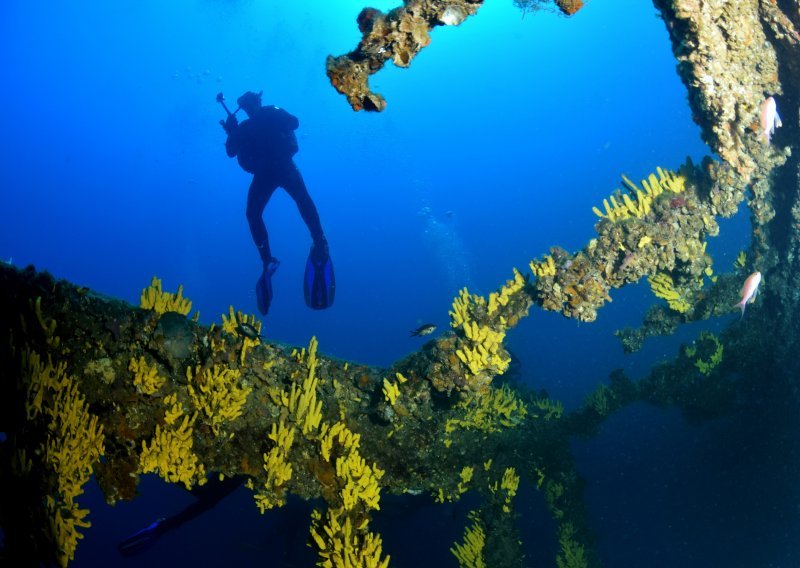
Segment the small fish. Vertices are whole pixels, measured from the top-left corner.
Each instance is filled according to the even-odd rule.
[[[432,334],[437,328],[437,326],[433,324],[423,324],[423,325],[414,330],[410,331],[410,337],[426,336]]]
[[[237,327],[237,332],[246,337],[252,340],[264,337],[259,334],[257,330],[253,325],[246,323],[239,323]]]
[[[771,96],[764,101],[762,103],[760,107],[760,119],[761,135],[766,143],[771,143],[771,138],[774,133],[776,128],[780,128],[782,124],[780,117],[777,112],[776,103],[773,97]]]
[[[747,277],[741,290],[741,298],[740,302],[734,305],[733,308],[740,308],[742,317],[743,317],[747,303],[753,303],[757,295],[759,286],[762,280],[761,272],[757,271]]]
[[[467,15],[464,9],[459,6],[448,6],[444,11],[440,18],[440,21],[447,26],[458,26],[466,19]]]

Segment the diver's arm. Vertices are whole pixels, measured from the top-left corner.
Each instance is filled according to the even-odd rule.
[[[229,158],[235,157],[239,151],[239,139],[240,135],[239,124],[234,114],[231,114],[223,124],[223,128],[228,136],[225,143],[226,152]]]
[[[236,156],[238,152],[238,141],[235,135],[237,133],[228,134],[228,138],[226,139],[225,146],[228,157],[232,158]]]

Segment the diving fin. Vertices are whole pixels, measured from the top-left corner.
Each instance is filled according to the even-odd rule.
[[[335,276],[327,245],[313,245],[309,254],[305,269],[304,282],[304,297],[306,305],[310,308],[318,310],[328,308],[332,306],[335,294]]]
[[[263,271],[256,284],[256,296],[258,309],[261,314],[266,316],[269,310],[271,304],[273,293],[271,278],[279,266],[279,261],[273,258],[269,263],[265,264]]]
[[[118,544],[118,550],[124,556],[132,556],[141,552],[153,544],[161,534],[163,530],[160,524],[166,519],[160,518],[147,527],[133,534],[122,542]]]

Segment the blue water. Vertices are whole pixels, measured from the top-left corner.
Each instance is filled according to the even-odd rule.
[[[292,201],[279,190],[265,213],[273,251],[282,264],[274,279],[275,299],[263,331],[270,340],[303,345],[315,334],[325,354],[383,366],[419,348],[407,331],[429,321],[446,328],[448,308],[461,286],[485,295],[554,244],[574,251],[593,237],[593,207],[618,186],[621,172],[638,181],[659,166],[676,168],[690,155],[697,163],[708,151],[691,116],[663,23],[650,3],[632,0],[593,1],[571,19],[544,12],[523,17],[510,0],[492,0],[458,28],[439,28],[408,70],[388,66],[370,81],[389,103],[383,114],[354,113],[325,76],[325,56],[351,51],[360,37],[355,22],[362,2],[146,1],[138,2],[7,2],[0,4],[0,52],[3,56],[0,255],[134,303],[154,274],[172,291],[181,283],[205,323],[217,321],[228,306],[255,313],[254,283],[261,269],[243,214],[250,176],[225,156],[216,93],[223,91],[231,104],[244,90],[264,90],[264,102],[285,108],[300,118],[298,164],[318,208],[336,266],[337,292],[334,308],[314,313],[303,304],[300,278],[311,241]],[[709,464],[702,458],[724,440],[725,425],[686,426],[677,413],[636,407],[613,418],[596,440],[574,444],[580,471],[588,478],[587,501],[601,556],[607,566],[788,566],[797,555],[756,512],[782,505],[779,495],[729,511],[739,477],[714,482],[728,465],[723,456]],[[581,324],[536,309],[509,335],[508,345],[521,362],[524,382],[574,406],[615,367],[639,377],[702,329],[720,330],[730,318],[687,327],[675,337],[651,340],[639,354],[625,357],[612,331],[639,322],[652,297],[645,284],[617,291],[595,324]],[[292,511],[259,516],[247,491],[240,491],[127,566],[209,563],[276,565],[284,549],[303,566],[314,554],[280,530]],[[137,501],[106,508],[95,485],[86,489],[93,527],[78,550],[75,566],[98,566],[120,561],[113,543],[158,516],[172,513],[189,499],[181,490],[147,478]],[[397,566],[456,564],[447,549],[462,533],[467,507],[433,508],[426,502],[376,520]],[[531,565],[546,565],[556,549],[552,529],[535,492],[527,488],[520,499],[522,533]],[[722,223],[722,235],[709,243],[718,271],[728,270],[737,252],[749,243],[746,215]],[[387,11],[395,4],[381,0],[370,5]],[[740,538],[760,531],[774,538]]]

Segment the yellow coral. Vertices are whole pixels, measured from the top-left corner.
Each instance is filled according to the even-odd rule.
[[[486,388],[492,377],[483,376],[501,374],[507,370],[510,360],[501,350],[507,324],[504,318],[500,318],[499,330],[478,323],[480,315],[485,316],[491,310],[497,311],[498,307],[507,304],[511,295],[523,287],[526,281],[519,272],[514,270],[515,278],[509,281],[501,291],[490,296],[488,304],[484,298],[476,295],[470,295],[466,288],[460,290],[459,295],[453,302],[453,308],[450,312],[451,320],[451,327],[462,330],[466,340],[460,341],[455,353],[462,363],[468,367],[472,375],[477,377],[468,382],[467,390],[479,391]]]
[[[277,448],[281,449],[283,454],[288,454],[293,442],[296,431],[295,427],[286,425],[286,424],[282,417],[278,424],[273,423],[270,433],[267,437],[275,443]]]
[[[487,309],[488,314],[493,314],[501,306],[506,306],[509,302],[512,295],[522,290],[525,284],[525,279],[515,267],[513,270],[514,276],[513,280],[508,280],[505,285],[501,288],[500,292],[494,292],[489,295],[489,299]]]
[[[182,284],[179,286],[177,293],[163,292],[161,279],[154,276],[149,287],[142,290],[140,301],[140,307],[144,309],[152,310],[160,314],[168,312],[176,312],[186,316],[191,309],[192,302],[182,296],[183,290]]]
[[[35,314],[40,325],[45,334],[46,340],[48,346],[55,349],[60,345],[60,337],[55,335],[57,324],[56,320],[52,318],[46,318],[42,311],[41,304],[42,297],[37,297],[34,306]]]
[[[29,377],[26,401],[26,413],[29,420],[34,418],[44,410],[43,406],[44,396],[48,390],[56,392],[68,386],[71,381],[66,374],[66,363],[62,362],[54,365],[52,359],[49,354],[46,365],[42,360],[40,354],[27,349],[22,354],[22,364],[25,376]]]
[[[659,180],[661,187],[674,193],[681,193],[685,191],[687,178],[684,175],[675,173],[670,170],[665,170],[660,167],[657,167],[657,172],[659,175]]]
[[[369,466],[359,452],[360,436],[351,432],[343,423],[339,422],[331,426],[324,424],[320,430],[320,445],[323,458],[329,462],[335,454],[335,482],[338,489],[329,501],[326,526],[321,527],[321,514],[315,510],[311,530],[311,536],[318,549],[320,557],[320,566],[341,567],[384,567],[388,565],[388,557],[382,558],[380,537],[368,532],[368,510],[379,510],[380,488],[379,483],[384,473],[376,464]]]
[[[322,456],[325,461],[331,462],[331,452],[334,443],[338,443],[344,451],[348,451],[353,448],[358,448],[360,441],[360,434],[356,434],[349,430],[343,422],[337,422],[331,426],[326,423],[322,425],[320,432],[320,447]]]
[[[556,268],[554,260],[551,255],[546,255],[544,259],[538,262],[532,260],[529,264],[532,272],[537,278],[552,276],[555,276],[556,272]]]
[[[343,509],[347,511],[353,511],[359,503],[368,509],[379,509],[380,490],[379,483],[384,473],[376,464],[369,466],[359,452],[360,435],[352,433],[343,423],[338,423],[329,429],[326,424],[322,429],[321,444],[322,453],[326,460],[330,460],[332,453],[332,446],[334,442],[339,443],[338,456],[335,461],[335,471],[342,489],[339,493]]]
[[[563,484],[552,479],[546,479],[544,485],[544,496],[552,516],[556,519],[562,519],[565,514],[560,504],[565,494],[565,489]]]
[[[490,486],[490,490],[494,493],[501,491],[504,495],[503,511],[509,514],[511,510],[510,505],[517,492],[520,479],[513,467],[510,467],[505,470],[502,478],[499,483],[497,482]]]
[[[292,383],[290,393],[280,392],[281,402],[290,412],[296,424],[300,425],[303,434],[308,436],[318,429],[322,419],[322,402],[317,400],[317,392],[318,380],[316,376],[317,357],[316,352],[318,344],[316,338],[312,337],[309,346],[307,356],[304,349],[299,355],[299,361],[305,361],[308,370],[302,385],[298,388],[297,383]]]
[[[368,509],[379,509],[380,491],[379,482],[384,472],[375,465],[369,466],[357,451],[351,451],[345,456],[336,459],[336,476],[345,481],[344,486],[340,493],[344,509],[347,510],[354,509],[359,502],[363,502]]]
[[[564,409],[563,404],[559,401],[555,401],[548,398],[540,398],[542,399],[537,399],[531,402],[532,406],[541,412],[533,415],[536,418],[542,418],[545,420],[559,419],[563,414]]]
[[[292,465],[287,456],[292,446],[297,429],[292,425],[287,425],[282,417],[277,425],[273,423],[271,431],[267,437],[276,444],[268,453],[263,454],[263,466],[267,476],[263,489],[254,495],[257,506],[262,514],[268,509],[285,504],[285,492],[283,485],[292,478]]]
[[[473,376],[488,370],[494,374],[502,374],[507,369],[511,359],[503,356],[499,351],[505,336],[505,331],[495,331],[487,326],[480,326],[474,321],[468,321],[463,324],[464,333],[469,341],[468,345],[456,350],[456,355],[470,370]]]
[[[183,406],[177,400],[177,393],[172,393],[174,394],[166,396],[163,400],[163,402],[168,408],[165,414],[165,423],[172,426],[183,414]]]
[[[666,300],[670,308],[680,313],[685,313],[691,310],[692,306],[690,302],[676,289],[673,279],[669,274],[663,273],[657,273],[656,275],[648,277],[648,281],[654,294],[658,297]]]
[[[486,563],[483,554],[486,536],[479,520],[475,514],[471,512],[470,516],[473,520],[473,524],[466,529],[463,542],[459,544],[455,544],[451,551],[458,561],[460,568],[486,568]]]
[[[326,523],[322,526],[322,515],[317,509],[312,512],[311,536],[318,549],[321,561],[317,565],[326,568],[388,568],[390,556],[382,557],[382,542],[380,536],[367,531],[365,526],[354,527],[350,517],[345,515],[342,522],[340,511],[329,509],[325,514]]]
[[[445,489],[440,487],[434,495],[434,499],[436,503],[453,502],[458,501],[464,493],[468,491],[470,483],[474,474],[474,468],[470,466],[464,466],[459,475],[460,480],[454,489],[448,488],[447,493]]]
[[[576,541],[574,526],[570,523],[566,522],[561,525],[558,530],[558,534],[560,549],[556,559],[557,568],[588,568],[588,563],[584,546]]]
[[[317,387],[319,382],[316,376],[316,369],[318,362],[316,354],[318,343],[315,337],[311,338],[307,354],[305,349],[299,352],[295,349],[294,353],[299,364],[305,362],[307,368],[307,372],[302,383],[298,388],[298,383],[293,382],[289,392],[273,387],[268,387],[267,392],[273,402],[286,408],[290,418],[300,429],[303,435],[310,439],[317,439],[322,419],[322,401],[317,399]],[[323,428],[323,434],[328,433],[326,424]]]
[[[141,393],[151,395],[158,391],[162,387],[166,380],[165,378],[158,375],[158,369],[154,366],[150,366],[144,357],[140,355],[139,359],[131,358],[128,369],[134,373],[134,384]]]
[[[177,429],[170,426],[163,428],[157,424],[155,434],[150,443],[149,448],[146,442],[142,441],[142,451],[140,455],[140,467],[142,473],[154,472],[170,483],[182,482],[187,489],[191,489],[195,482],[201,485],[205,483],[205,470],[203,465],[198,463],[198,457],[193,452],[193,427],[196,417],[196,412],[192,417],[184,416],[182,423]]]
[[[695,365],[702,374],[708,376],[722,362],[724,350],[723,345],[713,333],[703,331],[698,338],[698,343],[706,343],[705,353],[711,351],[711,354],[706,358],[697,357],[694,362]],[[691,352],[690,358],[696,353],[697,349],[695,345]],[[687,356],[690,351],[687,347]]]
[[[307,350],[294,351],[292,355],[299,365],[305,365],[307,372],[300,386],[294,381],[289,392],[275,389],[268,392],[273,401],[287,409],[289,417],[307,440],[319,444],[321,458],[334,466],[334,489],[325,493],[329,504],[324,527],[320,512],[314,512],[310,538],[318,549],[320,559],[319,566],[338,567],[364,567],[386,568],[389,558],[382,558],[381,538],[368,531],[369,511],[379,509],[380,493],[380,481],[384,473],[376,464],[368,465],[359,452],[360,436],[350,431],[342,420],[333,424],[322,423],[322,402],[317,399],[317,339],[312,337]],[[277,428],[271,438],[276,441],[271,467],[275,469],[274,480],[279,481],[279,476],[290,473],[282,465],[278,455],[282,439],[287,437]],[[404,382],[406,378],[397,373],[398,382]],[[301,372],[297,371],[292,376],[298,380]],[[259,507],[270,504],[262,499],[260,503]]]
[[[259,336],[262,328],[262,323],[256,319],[255,315],[251,315],[244,314],[240,311],[235,312],[233,306],[229,306],[229,313],[227,318],[225,314],[222,315],[223,325],[223,330],[229,334],[242,339],[242,346],[239,359],[241,365],[244,365],[246,356],[248,350],[259,344],[259,337],[251,338],[241,332],[241,325],[251,326]]]
[[[211,369],[197,366],[193,374],[191,367],[187,368],[186,375],[189,383],[188,390],[196,408],[202,411],[209,421],[214,435],[219,435],[223,424],[237,419],[242,414],[242,410],[252,389],[248,386],[240,386],[239,381],[241,373],[238,369],[223,367],[215,364]]]
[[[474,429],[489,433],[497,432],[504,428],[512,428],[522,424],[528,412],[526,405],[520,400],[508,386],[504,385],[499,389],[493,388],[484,393],[477,393],[468,395],[456,405],[455,410],[459,413],[463,411],[462,417],[453,417],[447,420],[445,429],[448,434],[458,428],[465,429]]]
[[[399,388],[396,383],[391,382],[385,378],[383,380],[383,393],[386,400],[388,402],[393,406],[394,406],[400,393]]]
[[[50,537],[57,546],[59,565],[64,566],[73,559],[78,540],[83,537],[77,528],[88,528],[91,524],[84,519],[90,511],[79,508],[76,501],[93,472],[93,465],[104,452],[104,434],[96,416],[91,415],[84,396],[79,392],[77,383],[68,375],[64,364],[54,364],[49,357],[46,366],[38,354],[26,349],[23,353],[23,372],[27,376],[28,390],[27,396],[29,420],[41,417],[47,421],[47,432],[46,439],[37,452],[43,461],[44,468],[52,472],[56,485],[43,501],[50,521]],[[21,472],[30,471],[34,465],[23,452],[17,469]]]
[[[606,385],[601,383],[599,386],[586,397],[586,405],[592,408],[595,412],[601,416],[606,416],[611,412],[612,408],[611,404],[615,398],[614,392]]]
[[[511,497],[515,496],[518,488],[520,479],[518,475],[517,476],[514,467],[509,467],[504,471],[504,475],[501,484],[501,489],[506,490]]]
[[[653,201],[660,195],[666,191],[679,194],[685,190],[686,178],[676,173],[657,167],[658,177],[651,173],[648,178],[642,181],[642,187],[638,186],[623,174],[622,178],[624,183],[631,195],[621,193],[617,189],[617,194],[603,200],[604,212],[596,207],[592,208],[594,213],[599,217],[608,219],[613,222],[633,217],[642,218],[650,212]]]
[[[459,327],[471,319],[470,313],[470,307],[471,297],[466,288],[459,290],[459,294],[453,301],[452,309],[449,313],[451,318],[451,327],[455,328]]]
[[[302,387],[298,388],[294,382],[288,396],[287,405],[295,420],[301,427],[304,434],[309,434],[319,426],[322,416],[321,414],[322,402],[317,400],[316,388],[318,380],[310,373],[304,381]]]
[[[305,363],[307,372],[301,386],[293,382],[289,392],[273,387],[268,387],[267,392],[273,402],[284,407],[288,412],[288,418],[292,420],[292,424],[288,425],[282,416],[278,425],[273,424],[269,438],[276,444],[269,452],[264,454],[264,466],[267,476],[264,488],[255,494],[256,504],[262,513],[271,507],[284,505],[285,493],[283,486],[292,477],[292,466],[289,460],[288,453],[298,429],[309,439],[316,439],[322,418],[322,402],[317,400],[317,392],[318,380],[316,376],[316,369],[318,362],[316,354],[318,344],[316,338],[312,337],[308,349],[294,350],[292,354],[300,365]],[[343,423],[331,429],[325,424],[322,429],[322,452],[330,458],[331,447],[335,439],[352,439],[342,435]],[[231,318],[225,321],[223,325],[230,327],[235,320],[231,307]],[[252,482],[248,487],[255,488]]]
[[[542,486],[545,481],[545,474],[543,470],[535,466],[534,470],[537,475],[537,489],[541,489]]]
[[[459,494],[463,494],[467,491],[469,483],[471,482],[474,472],[474,467],[466,466],[462,468],[460,475],[461,480],[457,487]]]
[[[91,528],[91,523],[83,519],[89,514],[89,509],[80,509],[75,502],[57,502],[53,496],[47,495],[45,499],[45,505],[50,518],[50,530],[56,543],[58,543],[58,561],[61,568],[66,568],[68,562],[74,559],[74,552],[77,547],[77,542],[84,537],[77,528]]]

